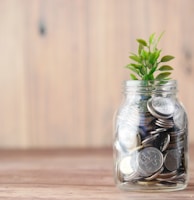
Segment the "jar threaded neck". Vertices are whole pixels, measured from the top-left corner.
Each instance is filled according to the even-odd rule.
[[[177,82],[176,80],[160,81],[152,81],[134,80],[129,80],[124,82],[124,94],[136,93],[143,94],[149,94],[147,93],[156,94],[165,93],[170,94],[174,94],[174,96],[177,92]]]

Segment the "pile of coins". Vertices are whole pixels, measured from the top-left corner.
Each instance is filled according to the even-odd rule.
[[[117,131],[115,143],[115,148],[119,157],[117,164],[117,174],[119,181],[125,183],[125,182],[134,184],[155,185],[173,185],[185,182],[187,173],[187,160],[184,153],[187,152],[187,121],[184,109],[177,101],[167,97],[160,96],[156,96],[146,100],[141,100],[141,103],[135,102],[133,106],[125,106],[118,115],[117,120]],[[143,110],[138,109],[144,106]]]

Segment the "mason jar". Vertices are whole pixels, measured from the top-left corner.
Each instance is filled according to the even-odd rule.
[[[114,174],[116,185],[121,189],[131,191],[172,191],[184,189],[187,185],[188,181],[188,122],[187,115],[183,106],[177,97],[177,81],[173,80],[163,81],[147,81],[129,80],[124,83],[124,99],[115,116],[114,135],[113,150],[114,148]]]

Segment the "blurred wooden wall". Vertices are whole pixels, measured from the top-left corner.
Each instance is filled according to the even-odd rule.
[[[159,34],[165,30],[165,34],[160,44],[165,54],[172,54],[177,57],[172,63],[175,69],[173,77],[179,81],[179,97],[184,104],[188,112],[190,123],[190,142],[194,142],[194,117],[194,108],[193,104],[194,98],[194,62],[193,58],[194,50],[194,0],[188,0],[98,0],[0,0],[0,148],[67,147],[83,147],[88,146],[97,147],[110,146],[112,141],[112,118],[121,101],[122,82],[129,78],[129,72],[123,68],[129,61],[128,56],[130,51],[136,51],[136,45],[135,38],[140,37],[146,38],[153,32]]]

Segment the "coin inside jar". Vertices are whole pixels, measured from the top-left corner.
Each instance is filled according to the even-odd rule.
[[[143,175],[147,176],[147,177],[156,172],[162,167],[163,163],[163,156],[162,154],[157,148],[153,147],[147,147],[143,149],[139,152],[138,159],[138,169],[140,174],[145,174]]]
[[[134,171],[134,170],[131,165],[131,158],[133,157],[129,156],[126,156],[128,157],[125,157],[120,161],[119,168],[122,174],[129,175],[133,173]]]
[[[169,149],[166,155],[166,158],[164,164],[167,170],[168,169],[169,171],[173,171],[178,169],[180,165],[181,161],[181,154],[179,150],[177,149],[171,149],[170,151]]]
[[[172,115],[174,112],[174,105],[171,99],[170,98],[160,97],[156,97],[152,98],[152,105],[155,110],[156,112],[157,110],[157,113],[164,115]]]
[[[156,135],[151,135],[143,140],[142,143],[142,144],[144,147],[149,146],[151,145],[153,141],[157,138],[159,134],[154,134]]]
[[[147,103],[147,107],[151,114],[157,118],[161,118],[164,119],[172,117],[174,112],[174,104],[172,100],[168,98],[164,97],[154,97],[150,99],[149,99]]]
[[[131,154],[124,157],[120,160],[119,167],[120,172],[124,175],[130,175],[135,173],[136,172],[137,164],[137,158],[138,152],[136,151],[132,152]]]

